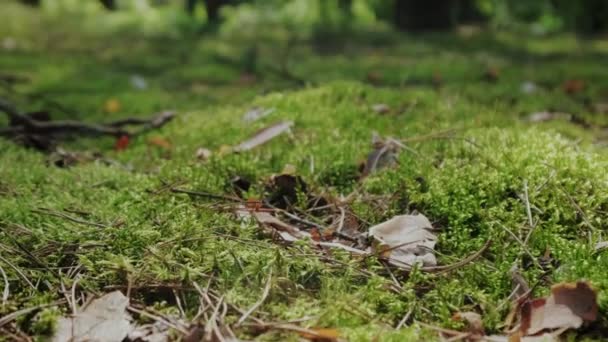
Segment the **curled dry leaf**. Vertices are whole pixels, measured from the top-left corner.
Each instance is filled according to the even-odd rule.
[[[422,214],[416,215],[404,215],[396,216],[385,222],[370,228],[369,235],[375,239],[375,252],[388,259],[389,263],[395,266],[405,269],[410,269],[415,264],[420,263],[424,266],[436,266],[437,262],[433,251],[438,238],[430,231],[433,229],[429,220]]]
[[[201,147],[196,150],[196,157],[198,160],[205,161],[209,159],[212,155],[212,151],[206,148],[202,147]]]
[[[472,334],[476,336],[485,336],[485,331],[481,315],[475,312],[457,312],[453,317],[454,320],[466,322],[467,326],[467,331]]]
[[[597,294],[587,282],[580,281],[575,283],[562,283],[552,286],[550,297],[530,300],[524,303],[520,309],[521,321],[520,330],[523,335],[534,335],[546,330],[580,328],[584,322],[590,322],[596,320],[598,313]]]
[[[391,109],[387,104],[381,103],[377,103],[379,104],[373,104],[371,107],[373,111],[379,114],[386,114],[390,112],[391,110]]]
[[[53,342],[84,341],[109,342],[122,341],[133,329],[130,316],[126,311],[130,300],[119,291],[114,291],[94,300],[88,305],[71,317],[64,317],[59,319],[55,333],[52,339]]]
[[[269,141],[278,136],[284,133],[289,132],[294,123],[291,121],[283,121],[263,129],[259,131],[253,136],[245,141],[236,146],[233,150],[237,152],[250,150]]]
[[[541,122],[545,122],[555,120],[572,120],[572,115],[567,113],[559,112],[541,111],[543,112],[536,112],[529,115],[527,121],[535,123]]]

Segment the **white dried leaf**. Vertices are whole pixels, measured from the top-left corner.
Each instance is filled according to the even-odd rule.
[[[255,107],[243,114],[243,121],[248,122],[252,122],[256,121],[273,113],[276,110],[273,108],[267,109],[259,107]]]
[[[70,317],[62,317],[58,322],[56,332],[52,339],[53,342],[77,342],[81,341],[94,342],[113,342],[122,341],[133,329],[130,316],[126,311],[130,300],[119,291],[114,291],[94,300],[81,311]]]
[[[293,125],[293,121],[284,121],[268,127],[263,129],[255,134],[254,136],[241,143],[235,147],[234,151],[245,151],[250,150],[269,141],[278,136],[284,133],[288,132]]]
[[[380,252],[387,250],[389,263],[402,268],[409,269],[415,264],[420,263],[424,266],[437,266],[436,258],[433,253],[437,238],[431,231],[433,229],[429,220],[423,214],[417,215],[404,215],[396,216],[385,222],[370,228],[369,233],[377,242],[376,247]]]

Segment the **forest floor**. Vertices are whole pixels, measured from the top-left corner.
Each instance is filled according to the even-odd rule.
[[[608,214],[608,68],[608,40],[578,41],[570,34],[540,38],[504,33],[480,33],[407,36],[389,32],[356,32],[335,42],[263,40],[253,44],[245,38],[205,35],[198,37],[144,35],[136,30],[100,30],[107,18],[91,18],[85,29],[76,18],[44,16],[9,4],[0,14],[0,96],[23,112],[46,111],[52,118],[104,122],[174,110],[177,116],[166,125],[132,137],[89,137],[43,143],[50,153],[0,138],[0,285],[5,294],[0,309],[0,330],[7,340],[52,334],[56,320],[91,298],[119,289],[130,298],[130,311],[139,323],[169,320],[173,335],[204,333],[266,340],[310,338],[395,341],[436,339],[441,327],[446,337],[467,329],[458,313],[473,312],[481,315],[486,333],[504,335],[506,317],[512,309],[514,284],[528,283],[531,297],[547,296],[553,283],[586,281],[597,291],[600,319],[568,334],[576,338],[600,339],[608,333],[608,255],[602,250]],[[439,268],[416,265],[406,270],[390,263],[390,252],[382,250],[362,255],[329,246],[334,243],[365,251],[368,228],[397,216],[420,212],[431,221],[438,240],[434,250]],[[251,150],[241,143],[268,126],[290,129]],[[10,123],[0,114],[0,128]],[[266,115],[254,118],[254,107]]]

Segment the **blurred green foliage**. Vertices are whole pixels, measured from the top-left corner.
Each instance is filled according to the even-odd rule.
[[[323,35],[329,32],[341,32],[358,27],[382,24],[387,26],[394,25],[403,28],[396,12],[406,10],[416,12],[413,16],[408,13],[407,18],[423,17],[422,21],[443,20],[450,21],[450,26],[472,22],[485,23],[496,29],[521,31],[539,35],[568,30],[586,34],[604,32],[608,29],[608,1],[602,0],[507,0],[453,0],[441,1],[441,6],[449,7],[447,11],[434,10],[429,13],[428,5],[411,0],[214,0],[221,4],[220,15],[224,32],[251,30],[251,34],[263,34],[279,28],[304,36],[317,32]],[[209,1],[199,0],[190,16],[185,11],[187,0],[116,0],[116,7],[122,12],[126,12],[132,17],[153,17],[163,13],[174,18],[174,28],[188,32],[199,32],[201,25],[210,25],[203,5]],[[54,12],[92,11],[104,9],[101,1],[55,0],[41,0],[39,5],[46,10]],[[451,13],[446,18],[436,18],[442,13]],[[32,4],[30,0],[21,0],[21,2]]]

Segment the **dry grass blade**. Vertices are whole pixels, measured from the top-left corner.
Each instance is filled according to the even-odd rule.
[[[10,294],[10,286],[8,278],[3,268],[0,265],[0,272],[2,275],[4,282],[4,286],[2,298],[2,306],[5,306]]]
[[[43,304],[19,310],[0,318],[0,327],[1,327],[23,315],[25,315],[38,310],[59,305],[65,303],[65,299],[51,303],[47,304]]]
[[[462,260],[452,264],[448,265],[440,266],[422,267],[421,270],[428,272],[447,272],[461,267],[475,260],[483,254],[490,246],[492,241],[488,239],[484,245],[483,245],[481,249]]]
[[[4,262],[5,263],[15,270],[25,281],[27,284],[35,290],[37,290],[37,288],[27,277],[21,270],[9,261],[3,257],[1,255],[0,257],[0,261]]]
[[[257,302],[243,314],[237,322],[236,325],[237,326],[241,325],[255,310],[261,306],[269,294],[271,286],[272,278],[272,271],[270,271],[262,296],[258,302]]]

